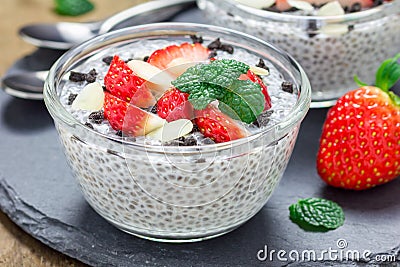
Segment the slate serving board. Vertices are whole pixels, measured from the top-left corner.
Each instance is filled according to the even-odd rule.
[[[315,158],[318,147],[318,140],[327,109],[318,109],[310,110],[301,128],[297,143],[289,165],[280,184],[269,201],[255,217],[235,231],[221,237],[206,241],[190,244],[167,244],[148,241],[124,233],[109,224],[92,210],[84,200],[65,161],[52,120],[42,101],[30,101],[13,98],[0,91],[0,207],[14,222],[31,235],[54,249],[93,266],[277,266],[288,265],[293,266],[372,265],[380,263],[374,259],[376,255],[392,256],[398,261],[389,263],[391,267],[400,265],[400,179],[374,189],[362,192],[350,192],[328,187],[318,177],[315,167]],[[288,206],[300,198],[313,197],[327,198],[337,202],[343,207],[346,217],[345,225],[337,230],[324,233],[313,233],[304,231],[288,219]],[[325,249],[339,250],[337,240],[344,240],[347,245],[342,251],[356,250],[360,253],[371,250],[370,261],[335,260],[331,261],[324,260],[297,262],[278,260],[276,252],[273,257],[274,261],[260,261],[256,254],[267,246],[269,252],[283,250],[288,252],[295,250],[301,254],[305,250],[314,250],[318,255]],[[203,22],[200,12],[194,9],[180,15],[173,20]],[[48,52],[41,50],[19,62],[20,66],[35,63],[34,57],[42,56]]]

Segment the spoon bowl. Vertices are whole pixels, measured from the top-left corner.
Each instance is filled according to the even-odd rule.
[[[113,30],[135,25],[164,21],[181,11],[195,4],[195,0],[156,0],[137,5],[117,13],[101,21],[79,23],[79,22],[44,23],[28,25],[23,27],[19,30],[19,34],[23,40],[38,47],[49,48],[63,50],[67,50],[75,45],[83,42],[96,36]]]
[[[43,100],[43,93],[44,81],[47,77],[48,71],[25,71],[27,72],[22,72],[14,74],[7,76],[2,80],[1,85],[4,91],[10,95],[20,98],[28,99],[33,100]]]

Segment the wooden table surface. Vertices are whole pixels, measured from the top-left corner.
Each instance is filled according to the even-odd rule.
[[[18,36],[18,29],[23,25],[30,23],[48,22],[57,21],[86,21],[102,19],[112,14],[147,0],[119,0],[115,1],[107,0],[91,0],[95,5],[95,9],[89,13],[78,17],[68,17],[60,16],[53,12],[54,4],[54,0],[1,0],[0,15],[0,31],[1,35],[0,42],[0,76],[3,76],[6,71],[17,59],[34,51],[35,47],[22,41]],[[46,266],[86,266],[81,263],[47,247],[24,232],[8,218],[5,214],[0,211],[0,266],[20,267],[21,266],[33,266],[37,267]]]

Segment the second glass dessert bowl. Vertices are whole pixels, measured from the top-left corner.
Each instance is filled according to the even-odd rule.
[[[400,1],[385,2],[384,4],[361,11],[342,15],[329,16],[301,15],[297,13],[284,12],[280,13],[249,7],[232,0],[198,0],[198,5],[211,24],[227,27],[256,36],[281,48],[294,57],[304,68],[310,80],[313,89],[311,107],[327,107],[333,105],[338,97],[351,90],[357,88],[353,78],[355,74],[368,84],[373,84],[375,80],[374,73],[382,61],[395,55],[399,52],[400,44]]]
[[[284,52],[259,39],[231,30],[214,26],[185,23],[159,23],[123,29],[97,37],[74,48],[62,56],[51,69],[45,87],[45,103],[54,120],[67,160],[86,199],[96,212],[112,224],[124,231],[148,239],[171,242],[190,242],[218,236],[233,230],[254,216],[267,202],[283,174],[292,152],[301,122],[308,110],[311,99],[311,89],[306,75],[297,62]],[[68,104],[68,90],[80,90],[81,84],[64,80],[71,71],[88,71],[96,67],[98,81],[102,82],[107,68],[101,60],[107,56],[118,55],[125,59],[134,58],[142,59],[155,49],[190,42],[194,35],[201,36],[205,43],[210,43],[218,38],[236,51],[230,56],[255,65],[260,58],[269,66],[270,75],[266,78],[272,106],[268,124],[246,137],[222,143],[200,143],[190,146],[149,142],[143,137],[120,136],[105,122],[90,127],[85,122],[88,113],[72,110]],[[293,92],[286,92],[281,88],[282,80],[292,85]]]

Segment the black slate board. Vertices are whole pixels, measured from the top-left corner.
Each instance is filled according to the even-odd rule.
[[[76,259],[94,266],[274,266],[288,265],[292,266],[351,265],[371,265],[378,262],[373,260],[376,253],[395,256],[398,261],[391,266],[400,265],[400,179],[371,190],[360,192],[345,191],[328,187],[319,179],[315,169],[315,157],[318,147],[318,140],[327,109],[316,109],[309,112],[301,128],[298,140],[289,165],[280,184],[269,201],[257,215],[243,226],[224,236],[210,240],[191,244],[167,244],[152,242],[131,236],[118,230],[95,213],[84,200],[65,161],[52,120],[42,102],[17,99],[0,92],[0,208],[17,224],[29,234],[53,248]],[[324,233],[312,233],[303,231],[288,219],[288,206],[299,199],[312,196],[328,198],[337,202],[343,207],[346,215],[345,225],[337,230]],[[275,250],[296,251],[314,250],[318,253],[329,249],[338,250],[337,243],[338,239],[344,239],[348,245],[343,251],[356,250],[362,253],[365,249],[374,253],[370,262],[335,261],[295,262],[278,261],[275,253],[274,262],[257,260],[257,253],[267,245],[268,251]],[[200,13],[195,9],[176,17],[175,21],[201,21]]]

